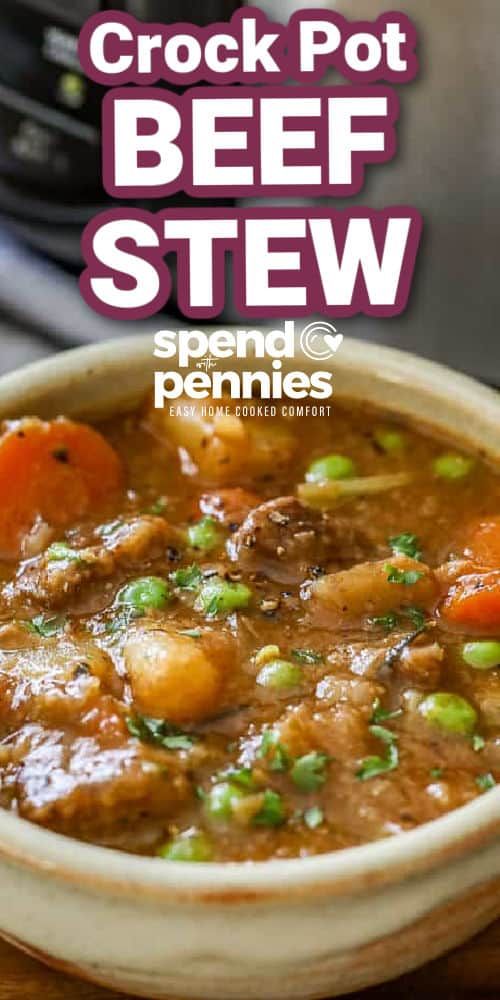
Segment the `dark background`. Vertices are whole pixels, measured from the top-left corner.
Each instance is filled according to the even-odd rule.
[[[371,18],[394,7],[413,18],[419,34],[420,77],[413,83],[398,88],[403,110],[398,128],[399,150],[393,163],[369,168],[365,189],[357,201],[376,207],[399,203],[413,204],[423,214],[425,227],[409,308],[403,316],[387,320],[356,318],[339,321],[341,332],[407,349],[500,384],[500,339],[497,332],[500,308],[499,251],[500,223],[500,67],[499,62],[500,0],[348,0],[301,0],[263,0],[261,7],[283,21],[296,6],[328,6],[354,18]],[[99,176],[87,177],[85,156],[79,151],[67,176],[58,177],[42,161],[32,164],[28,188],[25,183],[26,151],[6,125],[10,87],[27,95],[33,104],[18,115],[18,130],[33,125],[42,132],[48,127],[40,118],[40,105],[89,124],[96,105],[95,93],[80,109],[72,109],[62,102],[59,81],[68,66],[53,64],[35,48],[20,50],[11,38],[4,41],[0,66],[0,351],[0,371],[64,346],[121,334],[161,328],[161,317],[147,325],[108,323],[91,312],[79,298],[75,277],[79,268],[77,248],[61,250],[60,198],[65,209],[82,216],[99,208]],[[97,7],[97,0],[0,0],[0,44],[8,10],[19,9],[18,23],[29,35],[41,10],[58,9],[59,19],[47,14],[48,22],[65,24],[65,30],[75,33],[75,10]],[[19,212],[28,201],[27,190],[50,197],[44,233],[28,219],[21,224]],[[206,18],[217,1],[184,0],[181,15],[194,20]],[[140,0],[143,9],[180,10],[176,0]],[[2,188],[2,162],[9,156],[8,186]],[[57,251],[46,239],[57,234]],[[233,0],[219,0],[227,10]],[[117,6],[133,0],[115,0]]]

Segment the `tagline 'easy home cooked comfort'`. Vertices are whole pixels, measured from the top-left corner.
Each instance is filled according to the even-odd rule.
[[[0,441],[0,805],[29,820],[79,839],[172,860],[252,860],[320,853],[399,834],[489,792],[500,777],[500,481],[499,471],[459,447],[365,407],[337,403],[331,420],[266,419],[170,417],[146,404],[95,429],[63,418],[48,423],[32,418],[5,423]]]

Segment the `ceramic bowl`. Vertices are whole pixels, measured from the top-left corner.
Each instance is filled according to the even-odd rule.
[[[313,858],[246,864],[182,864],[142,858],[87,845],[51,833],[0,811],[1,934],[54,966],[113,988],[148,997],[235,1000],[330,997],[400,975],[464,941],[500,915],[500,787],[440,819],[397,837]],[[454,372],[400,352],[347,341],[333,361],[335,393],[377,403],[435,427],[446,436],[456,436],[470,446],[500,461],[500,399],[497,394]],[[69,352],[0,379],[0,413],[3,417],[26,413],[48,416],[64,413],[86,417],[100,415],[134,403],[152,382],[152,341],[142,337]],[[305,358],[293,367],[311,367]]]

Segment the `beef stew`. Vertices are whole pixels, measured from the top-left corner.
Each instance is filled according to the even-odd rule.
[[[229,406],[209,418],[190,402],[179,416],[153,410],[148,400],[138,411],[92,427],[61,418],[50,423],[31,418],[4,423],[0,445],[0,806],[34,822],[77,839],[170,860],[246,861],[311,855],[365,843],[412,829],[488,792],[500,778],[500,476],[494,466],[432,433],[360,404],[336,401],[331,419],[290,417],[240,419]]]

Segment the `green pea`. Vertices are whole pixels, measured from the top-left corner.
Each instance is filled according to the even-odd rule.
[[[203,518],[198,522],[189,526],[187,534],[189,543],[191,547],[207,552],[211,551],[219,545],[221,541],[221,536],[216,521],[212,518],[207,516]]]
[[[332,454],[318,459],[311,464],[306,474],[306,481],[314,483],[330,480],[339,480],[353,477],[357,471],[354,462],[348,457],[336,454]]]
[[[168,602],[171,595],[167,584],[161,577],[151,576],[137,579],[126,586],[120,591],[117,597],[117,603],[133,608],[138,611],[144,612],[150,609],[161,610]]]
[[[436,692],[426,697],[419,705],[419,711],[429,723],[436,725],[442,729],[452,733],[467,735],[473,734],[476,728],[478,720],[478,714],[472,705],[464,698],[458,694],[446,692]]]
[[[477,641],[466,643],[462,648],[462,656],[464,661],[470,666],[478,670],[490,670],[500,665],[500,641]]]
[[[212,820],[218,822],[226,822],[232,818],[235,805],[246,795],[245,791],[233,782],[222,782],[213,786],[209,793],[204,797],[204,806],[207,816]]]
[[[466,477],[471,471],[474,465],[474,459],[457,453],[447,453],[436,458],[433,463],[434,474],[440,478],[451,480],[458,480]]]
[[[195,605],[196,610],[201,611],[208,615],[213,616],[219,613],[229,613],[248,606],[252,596],[252,591],[245,585],[241,583],[233,583],[217,578],[207,581],[201,589]]]
[[[158,850],[158,856],[166,860],[182,862],[206,862],[211,860],[213,855],[212,848],[210,842],[204,833],[194,830],[190,830],[183,833],[174,838]]]
[[[258,685],[275,689],[283,689],[296,687],[300,685],[303,679],[302,669],[298,665],[282,659],[273,659],[265,664],[258,674],[256,680]]]
[[[379,446],[384,451],[389,454],[396,454],[403,451],[406,445],[406,438],[402,433],[396,430],[388,428],[380,428],[375,430],[373,435],[374,439]]]

